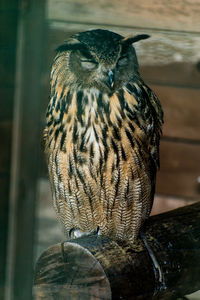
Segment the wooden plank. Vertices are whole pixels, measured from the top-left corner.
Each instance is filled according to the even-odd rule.
[[[158,65],[156,66],[164,65],[172,63],[197,63],[200,59],[199,49],[200,45],[200,38],[199,34],[191,34],[180,32],[166,32],[159,29],[156,30],[152,29],[124,28],[119,26],[115,27],[106,25],[102,25],[101,27],[82,24],[69,24],[65,22],[50,22],[49,25],[51,30],[55,30],[63,32],[63,39],[59,40],[59,44],[63,42],[67,37],[76,32],[94,29],[99,28],[110,30],[118,33],[124,36],[131,35],[129,34],[135,35],[144,33],[148,33],[151,37],[150,39],[133,44],[135,47],[142,65],[148,66],[149,65]],[[55,41],[59,39],[59,34]]]
[[[200,80],[200,73],[197,67],[197,63],[187,63],[183,62],[172,62],[168,64],[164,65],[160,64],[160,65],[147,65],[139,64],[141,65],[140,72],[145,81],[146,81],[150,84],[159,84],[164,85],[184,87],[199,88],[200,86],[199,84]],[[142,64],[142,60],[140,60],[141,62]]]
[[[164,136],[176,138],[188,139],[197,140],[200,142],[200,116],[199,118],[200,110],[200,89],[194,89],[180,88],[169,86],[156,86],[152,85],[151,87],[155,92],[159,98],[162,104],[164,112],[164,123],[163,132]]]
[[[44,34],[44,16],[45,0],[41,0],[33,1],[30,0],[25,2],[20,1],[21,7],[21,13],[19,17],[18,31],[16,79],[15,104],[14,115],[12,160],[11,179],[11,187],[9,209],[9,234],[7,266],[6,300],[32,300],[33,255],[34,251],[34,234],[35,208],[37,196],[38,157],[40,149],[39,144],[39,128],[41,80],[41,76],[42,64],[44,55],[43,51],[45,43]]]
[[[157,180],[157,186],[156,191],[158,194],[173,195],[181,197],[195,198],[200,200],[200,182],[199,184],[200,176],[200,145],[196,145],[180,143],[170,142],[162,140],[160,147],[161,164],[161,168],[158,173]]]
[[[190,31],[200,32],[199,22],[200,8],[198,0],[193,0],[188,1],[184,0],[172,1],[159,0],[161,1],[147,0],[140,1],[132,0],[133,1],[127,0],[122,1],[118,0],[111,1],[107,0],[96,1],[90,0],[85,1],[83,0],[48,0],[47,7],[47,18],[50,19],[66,20],[66,21],[83,23],[102,24],[118,25],[134,27],[151,28],[158,28],[171,30]]]

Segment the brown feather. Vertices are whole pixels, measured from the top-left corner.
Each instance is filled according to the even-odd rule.
[[[47,125],[45,129],[45,150],[48,160],[49,173],[53,196],[54,206],[61,221],[64,225],[67,237],[72,229],[76,228],[84,232],[92,232],[99,228],[101,233],[121,240],[125,239],[134,242],[141,226],[150,213],[154,195],[156,171],[159,166],[159,139],[160,139],[163,114],[158,98],[144,83],[140,78],[133,80],[117,89],[112,93],[103,93],[96,89],[89,88],[81,89],[73,89],[65,83],[66,71],[63,65],[69,55],[65,53],[59,53],[52,68],[51,91],[51,97],[47,112]],[[69,81],[74,80],[74,75],[69,75]]]

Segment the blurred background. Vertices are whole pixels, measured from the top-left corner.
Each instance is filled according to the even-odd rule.
[[[152,215],[200,200],[200,35],[200,8],[198,0],[178,1],[130,0],[97,0],[0,0],[0,91],[1,95],[0,122],[1,145],[0,152],[0,300],[30,300],[35,261],[45,248],[64,239],[62,229],[58,223],[53,209],[46,165],[41,144],[42,131],[45,123],[45,112],[49,98],[49,76],[51,65],[57,46],[63,43],[68,37],[76,32],[97,28],[104,28],[124,35],[146,33],[151,35],[151,39],[135,44],[143,79],[156,93],[160,99],[165,113],[165,121],[161,146],[161,168],[158,174],[156,194]],[[200,299],[197,293],[187,298],[192,299]]]

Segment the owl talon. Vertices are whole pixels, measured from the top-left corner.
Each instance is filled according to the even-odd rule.
[[[98,226],[96,230],[96,235],[99,236],[101,235],[100,227]]]
[[[69,233],[69,235],[70,239],[74,239],[87,235],[88,235],[91,233],[82,231],[81,230],[76,228],[72,228]]]
[[[69,232],[69,238],[71,239],[75,239],[80,237],[87,236],[91,234],[94,234],[98,236],[100,235],[99,225],[96,230],[97,231],[91,232],[87,231],[83,231],[77,228],[72,228]]]

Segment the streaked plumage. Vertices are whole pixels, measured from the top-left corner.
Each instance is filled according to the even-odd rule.
[[[101,30],[94,30],[78,34],[69,39],[66,43],[58,48],[58,52],[53,64],[51,75],[51,97],[47,112],[47,124],[44,132],[45,144],[54,205],[59,218],[64,225],[67,238],[72,231],[77,229],[87,233],[94,232],[99,228],[99,232],[117,239],[134,241],[142,224],[150,212],[154,196],[156,172],[159,165],[159,144],[163,115],[159,100],[151,90],[142,80],[139,75],[136,55],[132,43],[148,36],[129,37],[125,38],[109,31]]]

